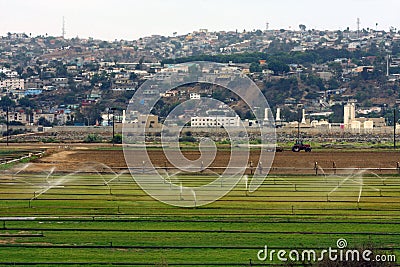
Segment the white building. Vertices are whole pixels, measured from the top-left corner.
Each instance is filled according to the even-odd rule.
[[[30,114],[23,112],[24,111],[12,112],[10,111],[8,114],[8,120],[11,122],[19,122],[26,125],[31,124],[37,124],[40,118],[44,118],[45,119],[51,123],[54,123],[56,119],[60,125],[65,124],[69,119],[69,115],[64,113],[39,113],[33,112]],[[3,112],[0,112],[0,116],[2,116],[6,117],[6,112],[1,111]]]
[[[18,73],[15,71],[13,71],[9,69],[2,67],[4,68],[0,68],[0,73],[2,73],[6,75],[8,79],[9,78],[14,78],[18,77]]]
[[[5,89],[13,90],[22,89],[22,90],[25,88],[24,83],[24,79],[20,79],[15,78],[11,79],[0,80],[0,88]]]
[[[191,120],[191,127],[239,127],[241,122],[240,117],[238,116],[234,117],[216,116],[208,117],[192,117]]]
[[[359,118],[355,118],[356,111],[355,110],[355,103],[348,103],[344,108],[344,128],[346,129],[350,129],[354,132],[360,132],[360,129],[364,129],[362,130],[371,132],[375,127],[382,127],[386,126],[385,119],[383,118],[365,118],[363,117]]]
[[[353,128],[349,126],[352,124],[350,123],[355,120],[355,103],[349,103],[344,106],[344,126],[347,128]]]
[[[190,93],[190,99],[199,100],[201,96],[199,95],[201,94],[195,93]]]

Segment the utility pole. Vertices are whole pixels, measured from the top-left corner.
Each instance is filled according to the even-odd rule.
[[[300,119],[301,121],[300,116],[300,111],[298,108],[298,119],[297,123],[298,121],[297,128],[297,142],[300,142]]]
[[[115,114],[113,114],[112,121],[113,121],[113,125],[112,138],[113,138],[112,141],[113,147],[114,145],[115,131]]]
[[[7,119],[6,120],[6,143],[8,147],[9,145],[9,108],[7,105],[6,116]]]
[[[393,118],[393,135],[394,145],[394,149],[396,149],[396,123],[397,125],[396,118],[396,107],[395,105],[393,112],[394,113]]]
[[[106,108],[107,114],[108,114],[107,117],[107,126],[110,126],[110,108]]]
[[[112,118],[112,144],[114,147],[115,131],[115,112],[116,108],[112,108],[109,110],[111,110],[113,115]]]

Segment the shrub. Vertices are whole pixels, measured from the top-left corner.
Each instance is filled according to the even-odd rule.
[[[113,136],[115,137],[113,138],[112,138],[111,142],[114,144],[122,144],[122,136],[121,134],[117,134]]]
[[[196,142],[196,138],[195,138],[192,136],[184,136],[180,138],[179,137],[179,142]]]
[[[102,142],[102,138],[99,135],[95,134],[90,134],[82,141],[85,143],[97,143]]]

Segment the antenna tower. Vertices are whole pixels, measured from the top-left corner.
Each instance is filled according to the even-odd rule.
[[[65,38],[65,33],[66,35],[65,28],[65,19],[63,15],[62,20],[62,37]]]

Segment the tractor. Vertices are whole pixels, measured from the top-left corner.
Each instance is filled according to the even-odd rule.
[[[299,151],[304,150],[306,152],[311,152],[312,149],[310,145],[308,144],[303,144],[303,142],[301,141],[295,141],[297,142],[293,145],[292,150],[294,152],[301,152]]]

